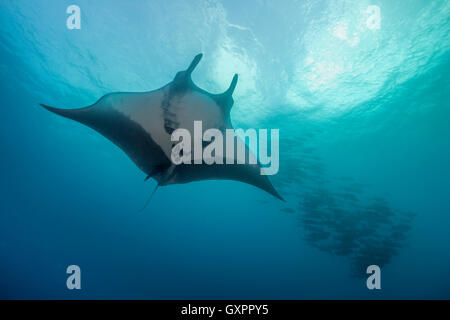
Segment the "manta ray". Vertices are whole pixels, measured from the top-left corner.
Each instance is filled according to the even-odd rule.
[[[193,83],[191,74],[201,59],[203,54],[197,54],[186,70],[178,72],[173,80],[159,89],[147,92],[119,92],[106,94],[92,105],[86,107],[74,109],[66,109],[56,108],[41,104],[41,106],[54,113],[81,123],[97,131],[116,145],[127,154],[130,159],[146,174],[145,180],[152,178],[157,181],[157,186],[165,186],[173,184],[180,184],[203,180],[235,180],[255,186],[269,193],[279,199],[284,200],[275,189],[266,175],[261,175],[260,171],[261,167],[259,163],[253,164],[205,164],[184,164],[174,165],[171,159],[172,146],[171,135],[177,128],[183,128],[192,131],[194,121],[202,121],[203,129],[216,128],[222,132],[228,129],[233,129],[230,117],[230,111],[234,101],[232,97],[239,76],[235,74],[228,89],[222,94],[212,94],[200,88]],[[246,145],[246,152],[250,152]]]

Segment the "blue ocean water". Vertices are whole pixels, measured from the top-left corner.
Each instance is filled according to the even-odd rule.
[[[196,0],[152,1],[71,0],[51,1],[0,1],[1,134],[0,225],[0,298],[75,299],[79,298],[126,299],[311,299],[450,298],[450,99],[450,2],[438,0],[372,1],[360,0],[204,1]],[[89,105],[106,93],[117,91],[150,91],[170,82],[200,51],[205,55],[192,77],[195,83],[210,92],[220,92],[226,89],[234,73],[240,74],[231,115],[234,127],[280,129],[280,172],[270,179],[287,200],[286,204],[249,185],[231,181],[207,181],[159,188],[146,210],[138,212],[155,187],[119,148],[91,129],[40,109],[39,102],[67,109]],[[82,290],[66,290],[66,268],[73,263],[82,269]],[[374,264],[381,266],[381,290],[366,289],[366,266]],[[81,8],[81,30],[68,30],[66,8],[74,3]],[[368,6],[380,7],[380,29],[368,28]]]

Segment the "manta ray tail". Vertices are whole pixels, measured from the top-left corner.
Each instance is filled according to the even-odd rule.
[[[160,185],[159,182],[155,187],[150,196],[143,207],[138,211],[139,213],[143,211],[147,207],[155,193],[156,193],[157,190]]]

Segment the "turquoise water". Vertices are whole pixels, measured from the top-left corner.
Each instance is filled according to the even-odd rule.
[[[0,2],[1,135],[0,224],[0,298],[83,298],[208,299],[217,298],[292,299],[315,298],[450,298],[450,196],[450,80],[450,1],[401,1],[132,1],[4,1]],[[280,172],[270,179],[287,202],[282,202],[249,185],[231,181],[209,181],[159,188],[144,212],[138,213],[155,186],[117,147],[93,130],[43,110],[38,103],[67,108],[87,106],[106,93],[117,91],[149,91],[168,83],[199,51],[205,55],[192,77],[196,84],[211,92],[225,91],[234,73],[240,74],[231,116],[235,128],[276,128],[280,130]],[[66,289],[66,268],[73,263],[82,269],[82,291]],[[381,290],[367,290],[365,269],[373,263],[381,267]],[[81,9],[81,30],[66,29],[66,7],[76,3]],[[367,8],[372,4],[380,7],[380,29],[369,29]]]

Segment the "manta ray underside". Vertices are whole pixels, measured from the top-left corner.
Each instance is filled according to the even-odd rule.
[[[193,181],[222,179],[239,181],[253,185],[283,200],[272,185],[267,176],[260,174],[260,164],[230,164],[184,164],[174,165],[171,159],[172,148],[174,144],[171,140],[171,133],[178,128],[183,128],[193,132],[193,121],[202,121],[203,130],[215,128],[221,131],[225,137],[225,129],[233,129],[230,118],[230,112],[233,102],[232,94],[237,83],[238,76],[235,74],[228,90],[221,94],[211,94],[196,86],[191,79],[191,74],[203,55],[199,54],[193,60],[187,70],[178,72],[173,81],[159,89],[150,92],[132,93],[121,92],[106,94],[91,106],[77,109],[63,109],[55,108],[42,104],[43,107],[52,112],[79,122],[97,131],[122,149],[129,157],[147,176],[155,179],[159,186],[192,182]],[[250,152],[247,146],[245,151]]]

